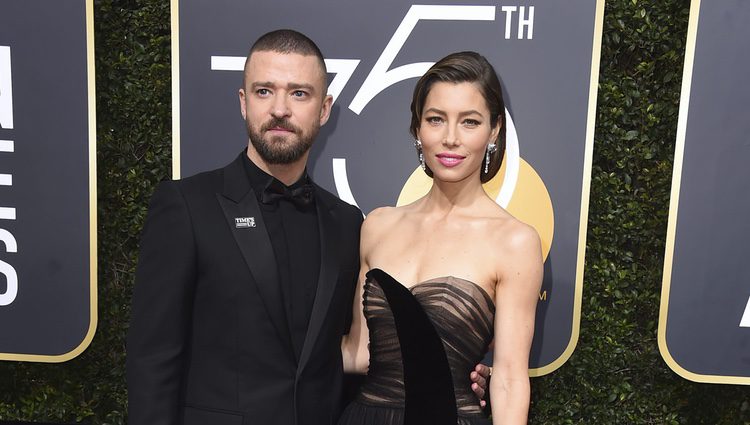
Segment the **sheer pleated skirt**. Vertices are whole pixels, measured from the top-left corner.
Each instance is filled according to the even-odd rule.
[[[378,406],[366,404],[360,401],[354,401],[347,406],[342,415],[339,421],[339,425],[429,425],[418,418],[411,420],[408,424],[404,422],[405,420],[404,409],[397,407]],[[459,413],[457,423],[457,425],[491,425],[492,421],[485,415],[481,414],[466,416]]]

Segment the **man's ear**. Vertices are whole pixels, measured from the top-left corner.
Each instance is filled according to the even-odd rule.
[[[327,122],[330,117],[331,110],[333,101],[333,97],[330,95],[326,95],[322,102],[320,116],[320,126],[323,126]]]
[[[240,104],[241,114],[244,120],[246,120],[246,109],[245,94],[245,90],[241,87],[238,91],[238,96]]]

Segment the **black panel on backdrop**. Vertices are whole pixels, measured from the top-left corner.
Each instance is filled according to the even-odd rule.
[[[258,3],[226,0],[177,0],[178,32],[172,33],[178,42],[179,63],[173,69],[179,103],[175,105],[175,178],[226,165],[248,142],[236,92],[241,86],[243,62],[251,43],[264,32],[279,28],[294,28],[306,34],[319,44],[326,59],[334,102],[331,120],[322,128],[309,160],[313,179],[343,199],[360,207],[365,214],[378,206],[408,203],[427,190],[430,182],[417,167],[417,159],[408,130],[411,95],[416,79],[435,61],[451,52],[476,49],[492,62],[503,80],[509,117],[506,167],[485,188],[498,203],[539,230],[547,256],[531,362],[532,373],[545,374],[559,367],[572,353],[578,334],[588,188],[603,0],[567,2],[540,0],[533,4],[459,1],[417,6],[404,1],[386,0],[380,2],[328,0],[308,2],[285,0]]]
[[[750,2],[740,0],[694,1],[691,11],[678,133],[665,269],[659,337],[661,352],[670,367],[685,378],[702,382],[750,384],[750,269],[748,265],[747,244],[750,239],[750,136],[750,86],[747,81],[750,70],[750,26]]]
[[[95,302],[95,283],[91,272],[95,269],[95,236],[92,232],[95,190],[89,176],[96,172],[90,156],[93,145],[93,110],[89,110],[93,77],[88,70],[93,47],[89,16],[91,1],[28,0],[0,2],[0,242],[0,323],[4,324],[0,338],[0,359],[57,362],[69,359],[83,351],[93,336],[96,321]]]

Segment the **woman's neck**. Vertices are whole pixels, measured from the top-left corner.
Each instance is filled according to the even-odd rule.
[[[429,211],[448,213],[452,211],[459,211],[473,206],[487,198],[487,196],[478,178],[472,176],[464,180],[457,182],[447,182],[438,180],[434,180],[432,187],[424,199],[423,208]]]

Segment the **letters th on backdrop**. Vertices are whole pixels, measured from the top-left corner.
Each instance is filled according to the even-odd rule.
[[[750,126],[750,87],[746,81],[750,71],[749,39],[750,2],[742,0],[692,1],[677,139],[663,282],[659,331],[659,345],[663,358],[675,372],[688,379],[700,382],[750,384],[750,273],[747,244],[750,239]]]
[[[61,362],[79,355],[90,343],[96,327],[96,214],[92,0],[64,1],[50,0],[0,1],[0,242],[0,360]]]
[[[411,95],[416,79],[440,58],[454,51],[475,50],[489,58],[502,78],[508,114],[506,162],[496,178],[484,187],[498,203],[539,231],[546,257],[545,276],[537,314],[537,325],[530,365],[532,375],[543,375],[561,366],[573,352],[578,334],[601,31],[604,0],[512,2],[442,2],[419,6],[403,1],[332,0],[309,2],[282,0],[271,2],[196,0],[173,0],[174,177],[186,176],[228,164],[248,143],[237,97],[245,57],[252,42],[265,32],[280,28],[298,29],[316,41],[325,55],[334,103],[331,120],[323,127],[311,153],[309,170],[314,180],[348,202],[359,206],[365,214],[378,206],[408,203],[427,191],[431,182],[420,170],[408,130]]]

